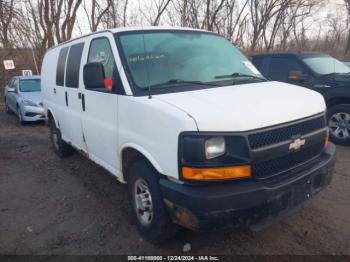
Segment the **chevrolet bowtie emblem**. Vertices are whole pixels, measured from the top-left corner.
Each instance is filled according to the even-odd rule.
[[[297,150],[303,146],[304,145],[305,145],[306,140],[304,139],[297,138],[299,139],[295,139],[289,146],[289,150]]]

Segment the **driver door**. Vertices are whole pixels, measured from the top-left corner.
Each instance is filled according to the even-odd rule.
[[[16,112],[17,108],[16,103],[17,105],[17,100],[19,84],[18,78],[13,78],[10,83],[9,86],[9,87],[14,89],[16,91],[12,92],[7,92],[7,102],[9,106],[12,111]]]
[[[103,166],[113,174],[117,175],[119,168],[119,158],[117,141],[118,137],[117,133],[118,129],[117,121],[118,99],[115,87],[115,79],[119,79],[119,76],[115,59],[117,52],[112,33],[104,33],[91,36],[88,42],[89,47],[88,52],[84,58],[84,64],[91,63],[102,63],[105,74],[105,79],[108,78],[113,81],[113,87],[109,86],[90,89],[85,86],[81,95],[85,105],[82,109],[82,123],[85,140],[87,146],[89,157]]]

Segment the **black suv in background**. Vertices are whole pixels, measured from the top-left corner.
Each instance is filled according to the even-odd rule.
[[[252,62],[267,79],[271,80],[285,82],[309,88],[319,92],[323,95],[326,101],[328,110],[327,119],[330,132],[330,139],[336,143],[341,144],[350,144],[350,68],[343,63],[332,57],[326,54],[310,52],[304,53],[284,53],[262,54],[252,56]]]

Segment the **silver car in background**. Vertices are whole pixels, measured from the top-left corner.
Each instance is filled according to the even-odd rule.
[[[45,115],[43,107],[41,89],[40,76],[14,76],[5,88],[5,105],[7,113],[15,113],[18,117],[20,123],[23,124],[26,122],[30,122],[34,121],[45,120]]]

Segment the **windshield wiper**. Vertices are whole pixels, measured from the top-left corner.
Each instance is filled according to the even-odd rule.
[[[235,73],[228,75],[223,75],[215,76],[216,79],[225,78],[234,78],[243,77],[247,77],[260,80],[263,81],[269,81],[266,78],[252,75],[246,74],[235,72]]]
[[[154,84],[150,86],[151,88],[156,87],[162,87],[160,86],[168,87],[166,86],[171,87],[168,85],[179,84],[194,84],[208,86],[219,86],[221,85],[206,82],[198,81],[194,81],[178,79],[172,79],[170,80],[162,83]]]

